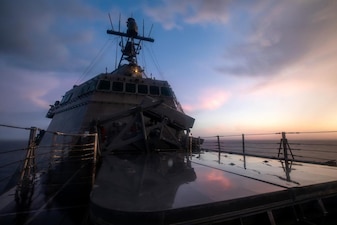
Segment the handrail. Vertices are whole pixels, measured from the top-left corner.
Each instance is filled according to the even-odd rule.
[[[1,124],[0,125],[1,127],[5,127],[10,128],[19,129],[30,130],[31,128],[24,127],[11,125]]]
[[[337,134],[333,139],[323,141],[309,140],[305,140],[306,135],[336,135],[337,131],[313,131],[295,132],[271,132],[259,133],[233,134],[199,137],[198,146],[201,150],[211,151],[215,151],[219,153],[229,153],[279,159],[284,159],[289,152],[288,160],[332,165],[336,166],[337,152]],[[12,129],[30,130],[34,129],[37,131],[43,132],[47,135],[63,137],[65,141],[60,141],[48,144],[44,143],[37,146],[30,146],[31,141],[28,139],[28,146],[22,148],[4,149],[0,154],[2,157],[11,154],[15,154],[27,152],[31,149],[36,147],[35,153],[29,157],[37,159],[35,163],[38,171],[47,170],[61,162],[60,160],[64,160],[64,156],[71,148],[73,153],[82,152],[83,155],[68,157],[68,161],[73,162],[77,160],[88,160],[95,164],[99,155],[98,140],[98,134],[94,133],[76,134],[45,130],[35,127],[26,127],[3,124],[0,124],[0,127]],[[16,170],[11,167],[22,165],[25,159],[23,157],[0,162],[0,170]],[[80,138],[94,138],[93,143],[85,143],[82,145],[73,144],[66,138],[70,136]],[[0,193],[1,191],[1,185],[12,179],[14,175],[0,173]],[[49,158],[48,165],[42,164],[38,159],[40,158]],[[289,146],[284,152],[284,145],[280,145],[285,138]],[[34,135],[33,139],[39,135]],[[295,154],[290,154],[290,150]],[[283,133],[286,137],[282,137]],[[199,139],[203,139],[202,143]]]
[[[332,165],[337,166],[336,159],[337,161],[337,136],[333,139],[318,141],[306,138],[305,135],[327,135],[331,134],[333,135],[337,133],[337,131],[319,131],[315,132],[311,131],[312,132],[280,132],[264,133],[234,134],[198,137],[203,140],[201,147],[202,150],[236,154],[259,156],[260,157],[267,157],[284,159],[285,155],[289,153],[291,157],[288,159],[290,160],[313,163]],[[284,147],[288,148],[286,152],[283,151]],[[286,140],[286,146],[281,142]],[[293,140],[288,140],[290,136]],[[254,137],[259,135],[259,138]]]
[[[15,185],[15,179],[17,184],[16,195],[17,200],[21,201],[32,193],[32,189],[34,188],[35,177],[37,173],[42,174],[41,172],[52,169],[60,163],[64,163],[65,161],[72,164],[77,163],[92,165],[94,171],[95,170],[98,154],[98,133],[87,133],[81,134],[75,133],[66,133],[54,131],[44,131],[43,129],[35,127],[25,127],[2,124],[0,124],[1,127],[12,129],[29,130],[30,132],[28,140],[28,145],[24,147],[8,149],[3,149],[0,153],[2,159],[0,162],[0,194]],[[56,140],[54,143],[49,143],[44,142],[40,147],[39,144],[42,133],[49,135],[55,136],[51,141]],[[81,144],[72,144],[71,139],[75,137],[78,138],[84,138],[88,142]],[[94,173],[92,174],[92,182],[94,182]],[[57,135],[62,138],[57,141]],[[40,130],[40,134],[36,133]],[[15,157],[10,156],[14,154]]]

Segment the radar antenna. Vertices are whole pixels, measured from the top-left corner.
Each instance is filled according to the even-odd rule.
[[[149,37],[141,36],[138,33],[138,27],[136,22],[134,18],[130,17],[127,21],[127,31],[125,32],[111,30],[107,30],[107,33],[110,34],[120,36],[122,40],[120,44],[122,49],[122,54],[118,67],[120,67],[123,60],[125,60],[129,62],[129,64],[138,66],[137,61],[137,54],[139,54],[141,41],[155,42],[153,41],[155,40]],[[127,38],[126,43],[124,46],[123,40],[123,37]],[[139,42],[135,44],[135,40],[139,40]]]

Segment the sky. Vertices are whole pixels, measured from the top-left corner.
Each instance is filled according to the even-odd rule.
[[[79,84],[102,72],[111,71],[115,68],[115,62],[118,39],[105,33],[107,29],[118,29],[121,16],[120,30],[125,31],[127,17],[134,17],[137,21],[140,33],[155,39],[154,43],[143,43],[142,52],[137,59],[148,75],[160,79],[168,80],[185,112],[196,119],[192,133],[196,136],[223,135],[230,134],[293,131],[304,132],[337,130],[337,8],[337,1],[329,0],[258,0],[252,1],[236,0],[166,0],[148,1],[117,0],[113,1],[65,0],[52,1],[38,0],[1,0],[0,6],[0,124],[27,127],[35,126],[43,129],[47,128],[50,120],[44,117],[50,106],[75,84]],[[0,139],[14,136],[13,132],[0,128]]]

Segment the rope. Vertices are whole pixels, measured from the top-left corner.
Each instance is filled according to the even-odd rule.
[[[16,149],[4,151],[1,151],[0,154],[5,154],[15,152],[26,150],[26,148],[19,148],[21,149]]]
[[[337,133],[337,131],[310,131],[306,132],[301,131],[303,132],[285,132],[285,134],[311,134],[315,133],[319,134],[319,133],[323,134],[328,133]],[[246,136],[256,136],[273,135],[279,135],[283,133],[281,132],[272,132],[270,133],[253,133],[243,134]],[[231,134],[227,135],[221,135],[218,137],[238,137],[243,135],[241,134]],[[211,138],[215,138],[219,136],[217,135],[213,136],[209,136],[199,137],[205,139]]]
[[[318,133],[337,133],[337,131],[309,131],[307,132],[284,132],[287,134],[303,134]]]
[[[0,126],[9,128],[22,129],[26,130],[30,130],[31,128],[22,127],[10,125],[2,124],[0,124]]]
[[[157,59],[153,50],[152,46],[151,44],[150,50],[147,45],[143,45],[143,48],[144,46],[147,51],[148,51],[151,58],[158,72],[158,74],[160,77],[161,78],[165,80],[166,80],[162,71],[160,67]]]
[[[76,84],[77,84],[83,80],[89,73],[93,68],[95,65],[101,58],[104,52],[107,48],[108,44],[111,43],[113,43],[114,39],[112,42],[109,41],[112,39],[107,39],[106,41],[99,51],[95,57],[88,66],[83,72],[81,76],[79,77],[75,83]]]

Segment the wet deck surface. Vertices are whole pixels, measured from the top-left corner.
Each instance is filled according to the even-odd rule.
[[[14,190],[0,196],[0,224],[89,224],[89,210],[94,214],[93,221],[103,221],[115,213],[119,214],[119,218],[128,217],[129,213],[136,214],[136,219],[144,213],[149,217],[149,213],[158,212],[158,215],[151,214],[150,216],[159,217],[162,224],[177,223],[179,215],[186,214],[185,209],[197,212],[202,216],[203,210],[197,207],[201,205],[206,205],[216,213],[220,205],[225,212],[229,206],[233,212],[241,207],[256,207],[267,204],[292,204],[293,199],[301,201],[310,198],[321,197],[325,194],[330,195],[337,195],[337,167],[325,166],[301,163],[294,163],[286,165],[281,161],[252,157],[246,157],[229,154],[222,154],[219,162],[218,153],[206,153],[187,158],[183,155],[167,153],[162,153],[151,155],[143,155],[123,156],[107,155],[104,159],[91,194],[92,180],[89,166],[78,167],[71,173],[66,170],[47,174],[41,174],[35,185],[31,198],[26,199],[19,204],[15,201]],[[185,219],[192,221],[194,217],[190,216]],[[290,197],[289,189],[294,196]],[[205,213],[205,217],[210,215]]]
[[[62,170],[52,171],[48,173],[44,173],[38,174],[34,187],[31,192],[29,192],[27,196],[16,202],[15,193],[15,188],[11,189],[0,197],[0,224],[69,224],[87,224],[88,218],[88,208],[89,196],[92,185],[92,181],[89,175],[90,165],[81,165],[83,166],[71,168],[73,170]]]
[[[193,163],[215,168],[223,171],[241,176],[243,176],[258,180],[262,182],[266,182],[278,186],[288,188],[295,187],[299,187],[323,183],[326,182],[337,181],[337,167],[297,162],[293,162],[289,161],[287,166],[284,161],[247,156],[245,157],[233,154],[221,153],[220,161],[217,153],[211,153],[207,154],[201,154],[193,158]]]
[[[217,201],[222,201],[245,197],[260,194],[284,190],[284,188],[274,185],[224,171],[215,167],[216,163],[212,166],[212,161],[208,165],[197,159],[194,159],[188,164],[184,158],[174,158],[168,154],[163,154],[161,158],[153,157],[136,157],[131,161],[122,160],[118,157],[114,156],[109,156],[102,166],[101,170],[98,176],[91,198],[93,203],[107,209],[113,209],[123,211],[160,211],[211,203]]]

